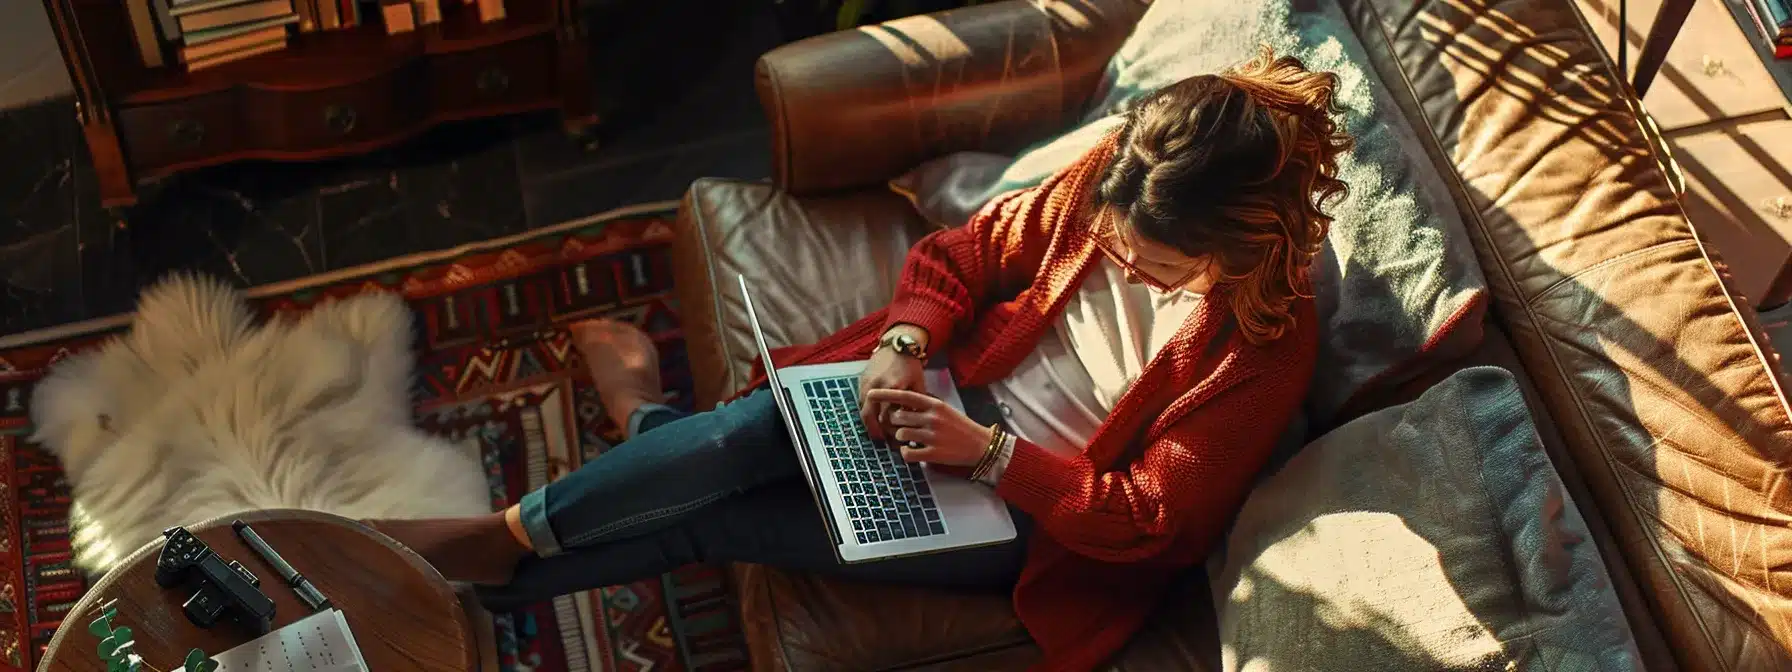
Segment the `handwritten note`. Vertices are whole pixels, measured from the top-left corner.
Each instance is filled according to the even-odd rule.
[[[367,668],[341,610],[333,610],[317,613],[212,657],[219,665],[218,672],[367,672]],[[184,666],[174,672],[185,672]]]

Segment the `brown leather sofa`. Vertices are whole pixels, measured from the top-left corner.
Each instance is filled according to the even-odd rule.
[[[1492,362],[1519,374],[1554,460],[1592,528],[1651,670],[1792,670],[1792,481],[1786,476],[1792,433],[1784,379],[1746,301],[1727,292],[1723,266],[1684,217],[1663,147],[1624,96],[1614,69],[1569,0],[1341,0],[1380,74],[1418,130],[1430,129],[1430,158],[1452,186],[1495,300],[1482,351],[1386,396],[1384,405],[1404,401],[1461,365]],[[759,63],[759,91],[775,132],[773,183],[701,180],[685,196],[674,263],[700,405],[707,406],[743,385],[754,352],[738,295],[727,281],[740,271],[756,282],[774,345],[814,340],[887,301],[905,249],[930,229],[885,182],[927,159],[962,150],[1011,152],[1074,124],[1107,62],[1145,8],[1136,0],[1010,0],[804,40],[767,53]],[[1001,595],[965,596],[825,580],[756,566],[733,570],[757,670],[1015,669],[1038,655]],[[1153,621],[1113,663],[1114,670],[1216,670],[1218,655],[1204,579],[1194,571]]]

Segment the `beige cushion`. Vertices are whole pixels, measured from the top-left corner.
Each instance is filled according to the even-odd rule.
[[[1513,376],[1502,368],[1478,367],[1461,370],[1409,403],[1368,414],[1312,442],[1252,492],[1211,572],[1225,670],[1621,670],[1642,669],[1633,639],[1589,532],[1545,453]]]

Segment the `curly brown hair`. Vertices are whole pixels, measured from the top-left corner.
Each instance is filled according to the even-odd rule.
[[[1312,297],[1309,267],[1321,249],[1332,219],[1321,207],[1345,194],[1347,185],[1336,177],[1338,156],[1353,147],[1353,139],[1334,122],[1336,74],[1308,70],[1297,57],[1277,56],[1266,46],[1255,59],[1217,75],[1198,75],[1151,93],[1130,110],[1119,133],[1116,155],[1098,184],[1097,204],[1123,212],[1122,222],[1139,235],[1192,256],[1210,256],[1218,266],[1218,282],[1232,286],[1232,309],[1246,339],[1257,345],[1279,338],[1293,322],[1290,306],[1296,297]]]

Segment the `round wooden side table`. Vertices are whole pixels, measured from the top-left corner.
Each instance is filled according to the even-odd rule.
[[[370,670],[402,670],[467,672],[477,669],[477,648],[470,620],[452,587],[420,557],[357,521],[332,515],[301,510],[268,510],[229,516],[188,527],[225,560],[238,560],[261,580],[261,589],[276,603],[275,629],[313,614],[264,560],[242,543],[230,527],[233,520],[245,520],[282,557],[309,580],[342,611]],[[38,671],[92,672],[105,669],[98,656],[98,639],[87,630],[105,602],[116,600],[115,625],[129,626],[135,633],[136,651],[158,670],[179,668],[188,649],[199,648],[214,656],[255,637],[234,623],[222,623],[209,630],[192,625],[182,610],[186,589],[162,589],[153,578],[161,542],[142,547],[106,575],[73,607],[51,641]]]

